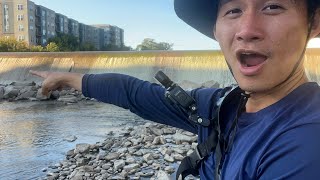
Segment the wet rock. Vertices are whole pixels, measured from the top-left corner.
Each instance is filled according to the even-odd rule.
[[[8,86],[4,88],[4,98],[7,99],[16,98],[19,94],[20,90],[18,89],[16,89],[12,86]]]
[[[78,97],[76,97],[72,95],[66,95],[64,96],[60,96],[58,99],[58,101],[61,101],[67,103],[74,103],[78,102]]]
[[[19,95],[18,96],[16,99],[17,100],[27,100],[31,98],[36,96],[37,92],[38,91],[27,91],[25,92],[24,92]]]
[[[65,141],[72,142],[74,142],[77,138],[77,137],[73,135],[69,136],[66,137],[62,139]]]
[[[13,82],[8,85],[15,86],[34,86],[37,84],[33,81],[31,82]]]

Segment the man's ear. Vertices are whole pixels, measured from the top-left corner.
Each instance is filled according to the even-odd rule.
[[[213,30],[213,35],[215,40],[218,41],[218,39],[216,35],[216,27],[214,27]]]
[[[310,38],[313,38],[320,35],[320,8],[318,8],[315,13],[314,16],[313,20],[310,34]]]

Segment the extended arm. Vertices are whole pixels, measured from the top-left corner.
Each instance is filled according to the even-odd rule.
[[[86,75],[75,73],[52,72],[40,71],[30,71],[31,74],[44,78],[42,85],[43,94],[47,95],[51,90],[55,90],[64,87],[71,87],[81,91],[87,97],[94,98],[100,101],[116,105],[125,108],[146,119],[176,127],[190,131],[197,134],[197,128],[187,120],[188,116],[187,114],[167,102],[164,96],[165,89],[158,85],[129,76],[120,74],[113,74],[109,73],[105,74],[86,74]]]

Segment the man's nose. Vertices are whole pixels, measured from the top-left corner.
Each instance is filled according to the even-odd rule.
[[[241,41],[248,42],[252,42],[261,41],[263,38],[263,28],[261,20],[256,14],[252,13],[245,13],[240,17],[238,27],[239,28],[237,31],[236,36],[236,40]]]

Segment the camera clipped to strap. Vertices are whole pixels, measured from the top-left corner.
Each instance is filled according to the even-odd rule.
[[[196,103],[193,97],[191,96],[177,84],[170,80],[170,78],[165,74],[161,71],[158,71],[155,75],[155,79],[157,79],[165,88],[166,89],[165,96],[169,101],[169,102],[177,105],[182,109],[189,114],[189,121],[204,126],[209,126],[210,124],[210,120],[208,119],[203,118],[197,115],[197,108]]]

